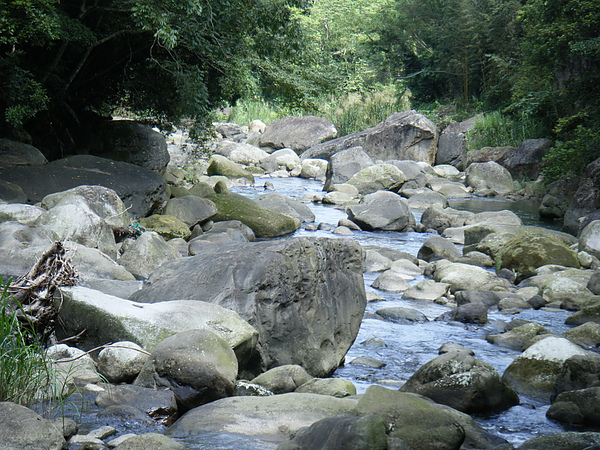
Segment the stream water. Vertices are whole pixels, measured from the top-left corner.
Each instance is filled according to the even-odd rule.
[[[366,272],[364,276],[366,289],[376,292],[386,300],[369,303],[357,338],[346,357],[346,364],[338,369],[333,375],[351,380],[356,385],[358,393],[363,393],[370,384],[378,384],[391,388],[397,388],[404,382],[421,366],[438,355],[439,348],[445,343],[457,343],[473,350],[476,358],[490,364],[501,374],[519,353],[515,351],[490,344],[485,339],[485,335],[498,332],[494,327],[494,321],[509,321],[517,317],[537,321],[554,333],[560,334],[568,328],[563,322],[569,313],[565,311],[528,310],[515,315],[505,315],[498,312],[489,312],[490,324],[484,326],[470,325],[458,326],[432,320],[450,309],[430,302],[401,299],[401,294],[379,291],[369,286],[379,274]],[[548,406],[521,395],[521,404],[501,413],[485,416],[473,416],[483,428],[503,437],[516,446],[526,440],[539,435],[563,431],[561,426],[547,419],[545,415]],[[410,232],[376,232],[354,231],[354,238],[362,245],[392,248],[416,255],[424,241],[433,234]],[[538,226],[537,205],[532,202],[512,202],[474,198],[450,201],[452,207],[476,212],[509,209],[521,217],[525,224]],[[297,178],[258,178],[254,187],[234,188],[238,192],[253,198],[265,192],[261,186],[267,180],[274,184],[275,192],[298,198],[310,194],[322,194],[322,182]],[[430,322],[405,325],[367,317],[381,307],[399,306],[417,309],[426,315]],[[311,203],[311,208],[316,217],[315,222],[337,225],[339,219],[347,217],[346,213],[334,207]],[[388,364],[380,370],[348,363],[358,356],[368,356],[376,358]],[[329,231],[306,231],[303,226],[294,236],[308,236],[337,237]],[[386,343],[386,347],[373,347],[362,343],[371,338],[380,338]],[[414,212],[416,220],[420,220],[420,213]],[[424,278],[420,277],[410,283],[415,284]]]
[[[490,323],[485,326],[467,325],[458,326],[433,320],[449,309],[431,302],[409,301],[401,299],[401,294],[376,291],[385,300],[369,303],[358,337],[346,357],[346,364],[338,369],[333,375],[351,380],[356,386],[358,393],[363,393],[369,385],[376,384],[395,389],[408,379],[420,366],[437,356],[439,348],[445,343],[457,343],[473,350],[477,358],[492,365],[501,374],[519,353],[511,350],[489,344],[485,339],[486,334],[498,332],[494,327],[494,321],[509,321],[517,317],[537,321],[553,332],[560,334],[567,328],[563,323],[568,314],[564,311],[527,311],[511,316],[490,312]],[[561,426],[546,419],[547,406],[521,395],[521,404],[499,414],[473,416],[483,428],[503,437],[516,446],[528,439],[543,434],[564,431]],[[322,182],[297,178],[257,178],[255,186],[236,187],[231,190],[252,198],[266,192],[263,186],[267,180],[273,184],[276,192],[297,198],[310,194],[322,194]],[[397,249],[416,255],[422,244],[432,234],[409,232],[372,232],[354,231],[354,238],[362,245],[370,245]],[[207,433],[192,439],[180,441],[191,449],[231,449],[254,450],[273,449],[277,447],[276,443],[236,435]],[[474,199],[451,202],[453,207],[475,211],[511,209],[524,218],[525,223],[534,224],[536,220],[533,206],[525,202],[523,204]],[[426,315],[430,322],[405,325],[369,318],[369,314],[385,306],[401,306],[417,309]],[[76,412],[81,415],[81,434],[111,422],[97,417],[92,395],[88,395],[86,406]],[[347,217],[344,212],[334,207],[317,204],[309,204],[316,217],[315,222],[336,225],[339,219]],[[165,427],[161,425],[118,422],[115,426],[122,433],[164,432]],[[348,363],[358,356],[370,356],[385,362],[386,366],[381,369],[374,369]],[[338,238],[330,231],[307,231],[303,226],[293,236],[316,236]],[[362,343],[371,338],[380,338],[386,343],[385,347],[372,347]],[[366,290],[376,290],[370,287],[378,273],[364,273]],[[415,213],[416,221],[421,214]],[[422,277],[411,282],[417,283]]]

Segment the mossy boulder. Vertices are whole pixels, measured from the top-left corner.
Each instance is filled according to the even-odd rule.
[[[450,407],[438,404],[422,396],[416,394],[400,392],[373,385],[365,391],[358,404],[357,411],[359,415],[375,414],[382,418],[384,422],[390,429],[389,436],[406,442],[411,449],[434,449],[439,450],[465,448],[490,448],[507,442],[501,438],[490,434],[477,425],[471,417]]]
[[[328,395],[340,398],[356,395],[356,388],[352,382],[348,380],[340,378],[313,378],[297,388],[295,392],[304,393],[313,393],[323,395]]]
[[[519,398],[515,391],[504,383],[498,373],[492,366],[477,359],[463,352],[448,352],[435,358],[419,368],[400,389],[403,392],[410,392],[423,395],[439,403],[447,405],[465,413],[484,412],[506,409],[519,403]]]
[[[593,322],[587,322],[564,332],[562,336],[585,348],[590,347],[596,347],[600,346],[600,324]]]
[[[206,197],[215,204],[217,208],[217,212],[211,219],[215,221],[238,220],[252,229],[258,238],[272,238],[286,235],[292,233],[298,229],[301,225],[300,221],[287,215],[264,208],[254,201],[242,195],[229,192],[222,183],[218,183],[216,187],[217,192]]]
[[[275,394],[279,394],[293,392],[299,387],[312,379],[313,377],[307,373],[305,369],[301,366],[292,364],[284,365],[268,370],[252,380],[252,383],[262,386]]]
[[[159,234],[167,241],[174,238],[180,238],[187,239],[192,235],[189,227],[187,224],[173,216],[155,214],[139,220],[139,224],[148,231],[153,231]]]
[[[584,307],[567,318],[564,322],[568,325],[579,325],[583,324],[587,322],[591,322],[600,323],[600,301],[599,303]]]
[[[550,331],[538,323],[531,322],[514,328],[513,329],[501,334],[489,335],[486,336],[486,340],[491,343],[499,346],[508,348],[519,351],[523,351],[532,344],[533,340],[543,335],[550,335]]]
[[[254,176],[238,164],[229,160],[225,157],[220,155],[212,155],[209,160],[209,164],[207,169],[207,173],[209,176],[218,175],[224,176],[230,179],[238,179],[242,178],[248,180],[252,183],[254,183]]]
[[[569,432],[553,433],[533,438],[526,441],[519,447],[519,450],[549,450],[547,449],[558,450],[593,449],[600,447],[600,433],[594,432],[574,432]]]
[[[498,270],[501,268],[508,268],[517,273],[517,279],[520,280],[534,275],[536,269],[542,266],[551,264],[569,267],[580,268],[579,260],[576,252],[554,237],[531,233],[525,233],[516,236],[504,244],[500,250],[496,260],[496,266]]]
[[[547,417],[565,424],[574,425],[585,425],[600,426],[600,410],[598,406],[600,403],[600,387],[593,387],[591,388],[564,392],[558,395],[555,401],[547,411]]]
[[[504,372],[502,379],[520,394],[527,395],[543,401],[549,402],[557,379],[563,367],[564,362],[571,357],[577,355],[586,355],[583,349],[564,338],[550,336],[535,343],[513,361]]]

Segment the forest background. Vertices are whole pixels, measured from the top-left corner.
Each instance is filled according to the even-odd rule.
[[[31,142],[48,154],[64,155],[77,150],[97,116],[125,114],[165,126],[190,118],[198,135],[213,120],[234,120],[240,123],[258,118],[267,122],[287,114],[315,114],[330,118],[344,135],[374,125],[393,112],[413,108],[429,116],[441,127],[483,112],[483,118],[468,139],[470,147],[517,145],[526,138],[551,138],[555,143],[546,160],[545,178],[548,182],[570,173],[580,174],[587,164],[600,156],[600,2],[595,0],[0,0],[0,136]]]

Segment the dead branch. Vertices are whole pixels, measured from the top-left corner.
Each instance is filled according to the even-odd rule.
[[[57,240],[39,259],[27,274],[19,278],[8,286],[7,292],[10,297],[8,306],[12,312],[16,313],[17,317],[24,329],[30,330],[43,342],[47,339],[54,329],[54,322],[59,312],[54,300],[54,291],[59,287],[74,285],[78,277],[77,273],[71,262],[62,243]]]

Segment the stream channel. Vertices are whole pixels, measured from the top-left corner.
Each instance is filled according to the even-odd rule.
[[[370,286],[379,273],[366,273],[364,277],[366,290],[376,291],[385,300],[368,303],[360,331],[342,366],[332,376],[350,379],[355,385],[359,394],[364,393],[368,386],[376,384],[396,390],[421,366],[438,355],[439,348],[446,343],[456,343],[473,350],[476,358],[490,364],[501,374],[520,352],[493,345],[485,341],[485,335],[499,333],[493,322],[511,320],[517,317],[538,322],[558,335],[568,328],[563,322],[569,313],[564,311],[527,310],[513,316],[490,311],[490,323],[484,326],[474,325],[455,325],[434,319],[450,309],[436,303],[402,299],[402,294],[378,291]],[[564,431],[563,427],[547,419],[545,415],[549,406],[520,395],[521,403],[501,413],[472,416],[480,426],[506,439],[517,448],[525,440],[544,434]],[[314,194],[322,194],[322,182],[298,178],[273,178],[257,177],[254,186],[235,187],[230,190],[252,198],[265,193],[264,182],[271,181],[277,193],[296,198]],[[354,237],[361,245],[394,248],[416,256],[421,246],[433,234],[410,232],[372,232],[354,231]],[[207,433],[192,439],[179,440],[189,449],[227,449],[254,450],[275,449],[278,444],[244,436],[219,433]],[[451,207],[474,211],[510,209],[522,218],[525,224],[537,225],[537,207],[529,202],[512,202],[474,198],[469,200],[450,201]],[[165,426],[122,423],[111,424],[95,416],[98,409],[93,403],[93,396],[89,396],[86,407],[79,411],[80,433],[105,425],[113,425],[120,433],[164,432]],[[404,325],[368,317],[379,308],[399,306],[417,309],[426,315],[430,322]],[[342,210],[319,204],[308,204],[316,217],[315,222],[336,226],[339,219],[348,217]],[[355,357],[370,356],[386,363],[385,367],[378,369],[349,364]],[[306,231],[304,225],[292,236],[342,238],[330,231]],[[362,343],[371,338],[380,338],[386,343],[386,347],[373,347]],[[413,211],[416,221],[420,221],[420,212]],[[420,277],[410,283],[415,284],[425,278]]]

